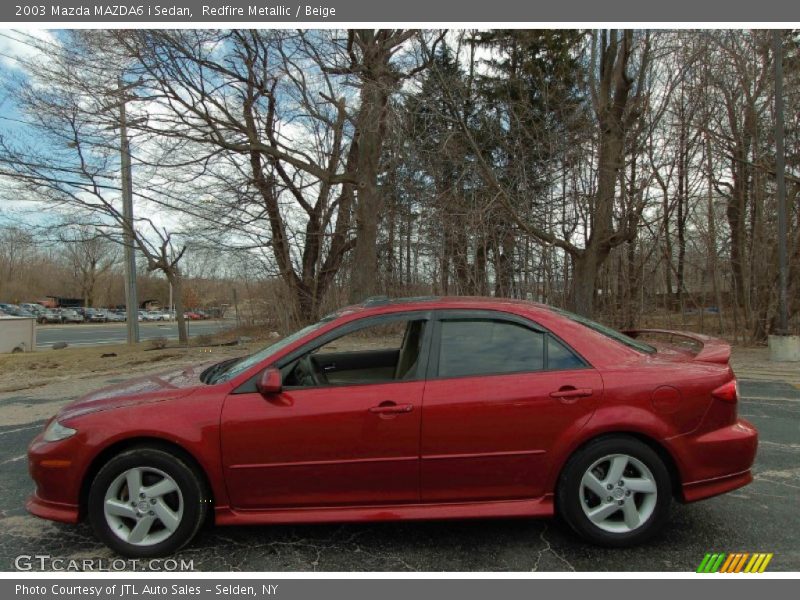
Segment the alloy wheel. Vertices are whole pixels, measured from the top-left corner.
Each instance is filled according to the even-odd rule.
[[[126,470],[119,474],[107,488],[103,504],[104,516],[111,531],[124,542],[139,546],[152,546],[169,538],[179,526],[183,518],[184,506],[183,496],[179,487],[175,480],[165,472],[152,467],[134,467]]]
[[[655,509],[657,500],[657,486],[655,477],[649,468],[640,460],[627,454],[612,454],[603,457],[593,463],[585,472],[580,483],[580,504],[585,514],[594,525],[604,531],[614,533],[626,533],[638,529],[650,519]]]

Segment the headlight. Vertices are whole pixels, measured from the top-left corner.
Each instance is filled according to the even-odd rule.
[[[61,425],[55,418],[46,428],[43,435],[43,441],[50,442],[58,441],[69,438],[77,432],[77,430]]]

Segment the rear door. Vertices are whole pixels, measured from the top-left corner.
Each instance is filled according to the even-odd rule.
[[[526,319],[496,311],[446,311],[437,315],[427,384],[424,391],[421,442],[421,499],[429,502],[513,499],[537,497],[544,493],[543,482],[550,466],[548,453],[559,434],[574,423],[586,423],[603,391],[602,379],[598,373],[554,336]]]

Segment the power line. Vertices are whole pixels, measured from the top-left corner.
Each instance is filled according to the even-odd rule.
[[[21,119],[0,115],[0,120],[11,121],[9,122],[14,122],[25,125],[44,128],[45,127],[43,124],[30,121],[26,121]]]
[[[0,164],[17,165],[34,169],[40,169],[44,171],[52,171],[61,172],[88,177],[98,177],[104,179],[115,179],[116,177],[112,175],[106,175],[99,172],[97,173],[88,173],[77,168],[63,167],[59,167],[13,159],[4,158],[0,157]]]

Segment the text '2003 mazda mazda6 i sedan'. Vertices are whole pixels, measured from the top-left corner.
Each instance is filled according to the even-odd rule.
[[[210,513],[217,525],[353,521],[561,515],[576,532],[591,542],[614,546],[634,544],[653,536],[664,524],[672,498],[689,503],[749,484],[758,435],[750,423],[737,418],[737,384],[729,364],[730,348],[726,343],[699,335],[671,333],[694,343],[692,347],[640,341],[643,332],[622,334],[573,314],[530,302],[474,298],[421,298],[400,300],[375,299],[342,310],[250,356],[135,380],[88,395],[64,407],[29,447],[29,468],[37,487],[27,508],[40,517],[73,523],[87,517],[98,537],[115,551],[134,558],[162,555],[186,545]]]

